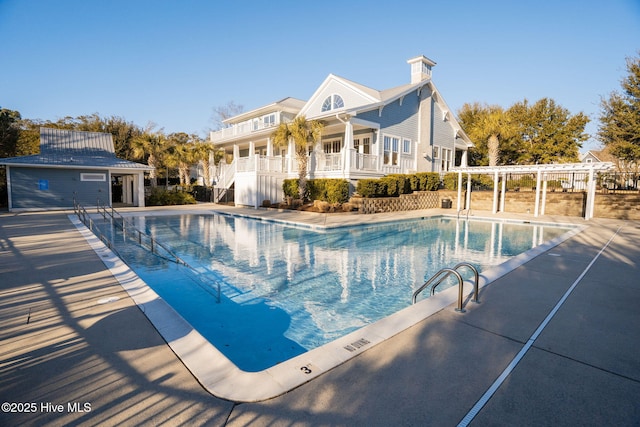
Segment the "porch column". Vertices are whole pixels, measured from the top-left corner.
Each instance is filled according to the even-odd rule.
[[[467,167],[468,155],[468,150],[463,150],[461,158],[461,167]]]
[[[135,176],[135,180],[134,187],[137,187],[136,195],[135,193],[133,203],[139,207],[145,207],[145,201],[144,178],[144,172],[142,171]]]
[[[343,167],[343,172],[346,179],[351,168],[351,159],[353,148],[353,125],[349,119],[345,124],[345,132],[343,148],[344,152],[342,157],[344,162]]]
[[[266,154],[268,157],[272,157],[273,155],[273,144],[271,139],[270,136],[267,140]]]
[[[254,157],[255,155],[255,143],[252,141],[250,141],[249,144],[249,157]]]
[[[236,144],[234,144],[233,147],[233,158],[236,162],[239,157],[239,146]]]
[[[463,209],[461,207],[462,185],[462,173],[460,170],[458,173],[457,198],[457,212],[459,212]]]
[[[289,139],[287,153],[287,172],[291,174],[294,168],[295,147],[293,139]]]
[[[535,204],[534,217],[539,217],[540,199],[540,194],[541,188],[540,190],[541,180],[541,170],[537,171],[536,187]]]
[[[492,208],[492,212],[493,214],[497,213],[498,207],[498,185],[499,175],[497,169],[494,173],[494,188],[493,195]]]

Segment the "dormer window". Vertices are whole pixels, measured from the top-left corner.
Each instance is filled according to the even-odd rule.
[[[338,95],[334,94],[326,98],[322,105],[321,111],[324,112],[335,109],[343,108],[344,106],[344,102],[342,98]]]

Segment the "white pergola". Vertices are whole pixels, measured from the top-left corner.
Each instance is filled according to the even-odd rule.
[[[472,167],[468,166],[451,168],[450,172],[458,172],[458,186],[457,211],[461,211],[462,183],[462,173],[468,174],[466,200],[465,206],[470,207],[471,195],[471,174],[478,174],[493,175],[494,179],[493,200],[493,213],[498,213],[498,205],[501,212],[504,212],[506,185],[506,174],[511,173],[517,174],[530,173],[535,173],[537,177],[534,216],[544,215],[547,187],[547,174],[554,173],[588,173],[588,179],[586,190],[587,196],[585,214],[584,218],[587,220],[593,218],[594,202],[596,185],[594,177],[596,172],[610,170],[614,165],[609,162],[596,162],[590,163],[543,164],[539,165],[491,166]],[[503,176],[501,191],[499,192],[499,176]]]

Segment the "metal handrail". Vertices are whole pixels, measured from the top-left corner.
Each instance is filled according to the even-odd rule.
[[[157,252],[155,248],[158,247],[162,248],[166,253],[170,255],[170,260],[179,264],[181,264],[191,268],[189,264],[178,256],[168,247],[153,237],[131,225],[126,222],[125,218],[112,207],[110,207],[111,213],[107,210],[105,205],[101,205],[98,199],[97,208],[97,213],[101,213],[105,221],[108,214],[112,220],[114,224],[119,225],[115,217],[116,213],[121,221],[120,227],[126,235],[127,229],[132,230],[137,233],[138,239],[137,238],[138,243],[142,245],[142,236],[144,236],[148,239],[151,252],[155,254]],[[99,210],[102,209],[102,212]]]
[[[437,279],[440,278],[436,285],[438,284],[447,277],[451,274],[454,274],[458,280],[459,284],[459,288],[462,289],[462,285],[463,281],[461,276],[458,272],[453,269],[449,268],[443,268],[435,274],[427,281],[413,293],[412,299],[412,303],[415,304],[418,296],[422,291],[430,285]],[[463,299],[459,298],[458,308],[462,309],[462,300]],[[445,276],[440,277],[442,273],[446,273]]]
[[[102,213],[104,220],[108,214],[115,225],[119,225],[115,219],[115,213],[121,218],[122,222],[121,228],[126,236],[126,227],[138,233],[137,240],[139,245],[143,246],[142,239],[142,235],[149,239],[151,252],[155,254],[160,255],[155,249],[156,246],[165,250],[172,258],[164,258],[185,266],[199,278],[203,277],[202,274],[186,262],[176,255],[166,246],[151,236],[139,230],[130,224],[125,226],[126,222],[125,218],[111,207],[111,212],[107,211],[106,207],[102,204]],[[73,201],[74,211],[80,220],[95,234],[98,229],[94,227],[93,221],[84,207],[79,204],[74,197]],[[117,251],[111,242],[108,237],[99,232],[96,234],[107,246],[111,250],[121,259],[125,262],[123,257]],[[221,285],[219,281],[214,280],[217,291],[217,302],[221,303]],[[98,198],[97,205],[97,213],[100,213],[100,202]]]
[[[440,270],[435,274],[414,292],[412,298],[412,304],[415,304],[417,300],[417,296],[426,288],[433,283],[431,290],[431,295],[434,295],[436,287],[452,274],[458,279],[458,298],[456,311],[461,312],[467,311],[463,307],[463,288],[464,280],[457,270],[462,267],[466,267],[472,270],[474,274],[474,298],[472,302],[479,303],[479,274],[477,269],[471,264],[466,262],[462,262],[451,268],[444,268]]]
[[[460,215],[466,211],[466,218],[468,221],[471,210],[470,208],[466,209],[462,209],[458,210],[457,215],[457,219],[460,219]]]
[[[466,262],[461,262],[457,264],[451,269],[458,271],[462,267],[467,267],[473,272],[474,276],[474,297],[472,301],[479,304],[479,273],[476,267],[470,263]],[[433,285],[432,291],[432,295],[433,295],[435,287],[440,283]]]

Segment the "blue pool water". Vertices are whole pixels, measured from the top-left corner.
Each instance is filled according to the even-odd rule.
[[[127,220],[167,245],[198,272],[152,254],[122,234],[121,229],[107,222],[97,222],[103,233],[109,235],[118,252],[138,275],[208,340],[243,371],[259,371],[315,348],[409,306],[413,292],[440,269],[464,261],[474,263],[482,272],[569,230],[564,227],[481,221],[465,221],[440,217],[373,225],[320,230],[307,229],[278,223],[224,215],[138,216]]]

